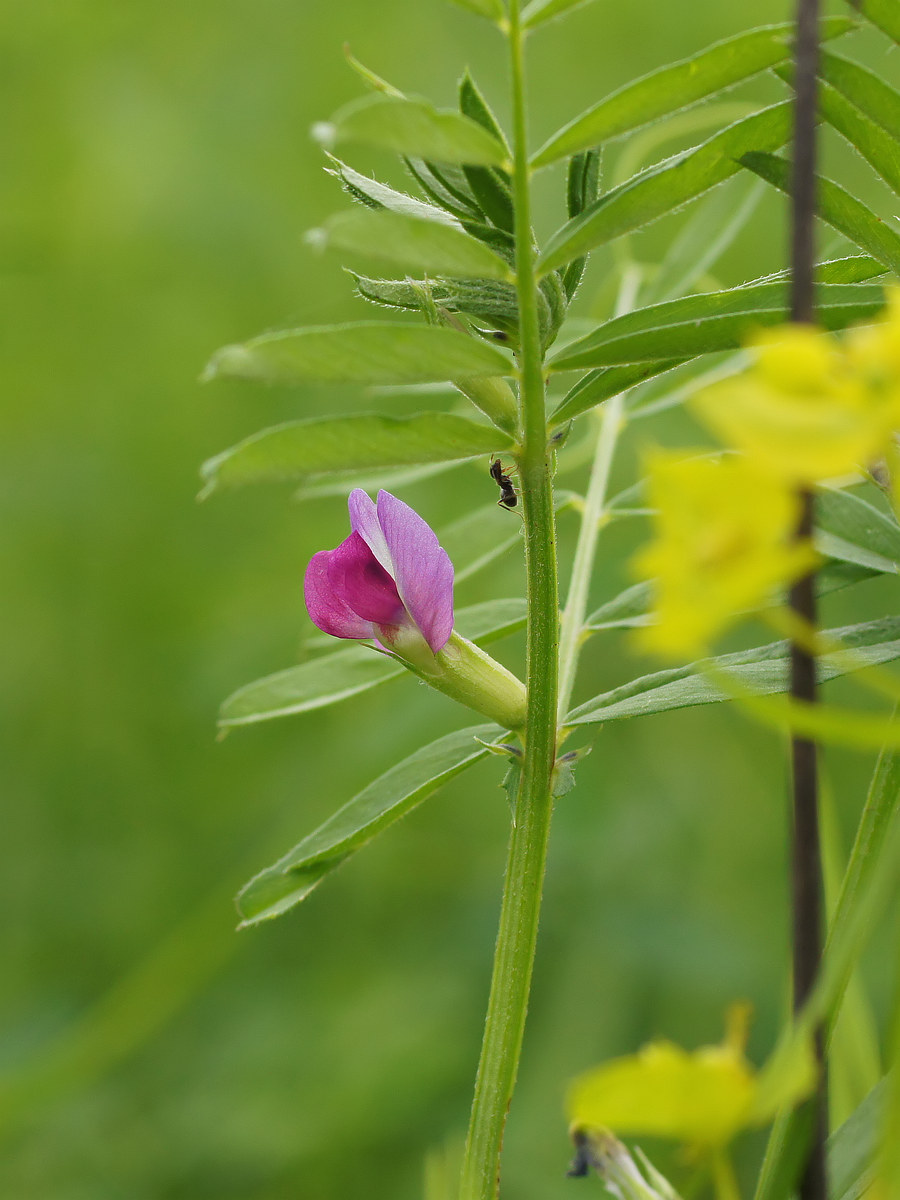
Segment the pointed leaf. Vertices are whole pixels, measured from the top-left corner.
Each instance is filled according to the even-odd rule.
[[[815,504],[815,522],[817,528],[840,542],[851,553],[869,555],[869,561],[861,562],[859,557],[845,557],[844,561],[856,562],[884,572],[897,572],[900,561],[900,530],[896,522],[852,491],[827,488],[817,490]]]
[[[221,706],[218,723],[221,728],[235,727],[302,713],[329,706],[371,689],[394,678],[407,674],[406,669],[395,660],[367,646],[351,645],[262,678],[240,688],[225,700]],[[524,599],[492,600],[461,609],[455,614],[454,628],[465,637],[479,644],[488,644],[524,627],[526,615]]]
[[[817,183],[817,212],[819,217],[896,273],[900,272],[900,235],[848,192],[832,181],[818,176]],[[742,164],[780,190],[789,194],[790,186],[790,163],[774,155],[753,151],[743,156]]]
[[[596,405],[638,384],[681,365],[686,359],[672,358],[659,361],[632,363],[622,366],[600,368],[586,375],[568,392],[552,415],[550,424],[557,426],[580,415]]]
[[[508,173],[495,167],[468,166],[463,167],[465,176],[471,190],[483,211],[494,225],[512,234],[514,227],[514,216],[511,183]],[[481,126],[503,145],[509,158],[510,154],[504,133],[497,120],[471,76],[468,70],[461,79],[459,87],[460,111]]]
[[[882,1081],[869,1094],[859,1107],[829,1138],[827,1143],[829,1194],[834,1200],[860,1200],[874,1182],[874,1171],[883,1119],[887,1086],[886,1081]]]
[[[338,111],[330,121],[314,127],[314,136],[328,150],[347,141],[380,147],[402,155],[451,163],[464,163],[484,165],[503,165],[507,158],[504,147],[478,124],[454,111],[439,111],[423,100],[402,99],[385,95],[366,96]]]
[[[848,0],[849,5],[856,11],[861,12],[870,21],[893,39],[896,43],[900,44],[900,8],[895,0]]]
[[[592,333],[567,346],[550,360],[551,369],[565,370],[670,358],[683,359],[705,353],[739,348],[754,329],[784,322],[789,315],[789,285],[786,280],[746,285],[720,292],[702,294],[651,306],[608,321]],[[884,289],[878,284],[824,285],[817,288],[817,315],[827,329],[838,329],[877,312],[884,306]]]
[[[731,125],[703,143],[655,166],[602,196],[582,214],[565,225],[552,237],[538,263],[539,272],[545,274],[603,244],[651,223],[667,213],[674,211],[733,175],[740,169],[740,159],[751,150],[773,150],[784,144],[791,136],[791,104],[786,102],[763,110]]]
[[[844,95],[851,103],[893,137],[900,140],[900,94],[877,75],[856,63],[834,54],[822,52],[820,64],[820,74],[825,81]]]
[[[292,384],[310,381],[392,384],[449,380],[466,377],[510,374],[510,362],[500,351],[453,329],[379,322],[360,322],[351,324],[288,330],[257,337],[243,344],[224,347],[213,356],[203,376],[205,382],[214,378],[238,378],[270,383]]]
[[[568,155],[620,136],[717,94],[789,58],[793,33],[792,25],[785,23],[755,29],[715,44],[689,58],[664,67],[619,89],[577,118],[548,141],[534,156],[533,165],[540,168]],[[823,22],[823,37],[834,37],[851,29],[854,23],[845,17]]]
[[[896,193],[900,193],[900,154],[898,154],[896,134],[887,131],[863,111],[840,90],[831,86],[828,82],[822,81],[819,86],[818,106],[821,116],[853,146]],[[792,83],[793,71],[791,65],[783,65],[775,72],[787,82]]]
[[[337,418],[316,418],[286,423],[257,433],[206,462],[200,470],[205,483],[204,496],[216,489],[255,482],[301,479],[334,471],[391,467],[475,457],[510,449],[512,439],[494,427],[479,424],[462,417],[439,413],[425,413],[403,418],[393,418],[375,414],[363,414]]]
[[[428,275],[513,281],[515,277],[509,266],[483,243],[470,236],[459,227],[389,211],[358,208],[337,214],[308,236],[313,244],[387,261]]]
[[[705,704],[722,702],[731,698],[704,674],[711,667],[726,671],[740,685],[761,696],[785,692],[789,685],[789,647],[785,641],[768,645],[721,656],[644,676],[580,705],[565,718],[565,724],[586,724],[646,715]],[[893,661],[900,657],[900,618],[892,617],[822,632],[824,640],[839,641],[845,648],[854,650],[854,668]],[[818,678],[823,682],[848,673],[844,656],[823,655],[818,661]]]
[[[338,179],[347,193],[355,199],[371,208],[388,210],[405,215],[459,227],[459,220],[439,206],[427,203],[362,174],[333,156],[329,156],[333,166],[327,170]]]
[[[490,724],[471,727],[448,735],[421,749],[380,776],[278,862],[252,879],[239,894],[237,903],[243,927],[280,915],[302,900],[333,870],[385,828],[399,820],[446,782],[490,753],[477,739],[496,740],[499,727]]]

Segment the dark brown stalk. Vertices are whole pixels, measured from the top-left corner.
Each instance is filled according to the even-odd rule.
[[[794,84],[796,90],[793,149],[791,245],[791,317],[795,322],[815,322],[814,267],[815,256],[814,231],[816,200],[816,111],[819,46],[819,0],[797,0]],[[815,981],[823,944],[823,889],[819,838],[817,753],[816,742],[795,735],[792,740],[793,830],[792,866],[793,876],[793,998],[795,1011],[802,1007]],[[825,1149],[827,1134],[827,1087],[822,1030],[816,1032],[817,1056],[820,1068],[820,1084],[814,1103],[813,1137],[799,1184],[800,1200],[827,1200]],[[812,704],[817,698],[815,656],[795,642],[791,648],[791,698]],[[789,603],[794,612],[809,629],[816,626],[815,576],[810,573],[791,589]],[[801,514],[796,536],[803,540],[812,536],[814,499],[811,489],[801,491]]]

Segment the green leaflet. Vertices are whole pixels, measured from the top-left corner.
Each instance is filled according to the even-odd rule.
[[[509,266],[486,245],[467,234],[461,227],[391,211],[358,208],[334,215],[319,229],[311,231],[307,238],[315,245],[384,260],[427,275],[512,281],[515,277]]]
[[[642,382],[672,369],[687,360],[678,357],[659,361],[632,363],[622,366],[600,368],[583,377],[566,395],[551,416],[551,426],[560,425],[580,415],[601,402]]]
[[[463,170],[468,185],[481,208],[493,224],[512,234],[514,227],[514,216],[511,183],[508,173],[495,167],[464,165]],[[511,153],[500,125],[470,73],[466,71],[459,83],[460,111],[487,131],[504,147],[509,158]]]
[[[703,143],[649,169],[602,196],[581,215],[570,221],[552,236],[538,263],[539,272],[545,274],[605,243],[644,226],[677,209],[738,172],[741,158],[752,150],[774,150],[784,144],[791,135],[791,104],[785,102],[770,107],[732,124]]]
[[[578,117],[548,141],[533,157],[533,166],[541,167],[581,150],[587,149],[688,107],[729,88],[789,58],[793,26],[786,23],[755,29],[715,44],[689,58],[664,67],[618,90]],[[823,37],[835,37],[853,28],[853,22],[845,17],[823,22]]]
[[[861,497],[847,490],[820,488],[816,492],[815,517],[816,528],[838,540],[846,547],[853,547],[869,556],[871,561],[864,562],[857,558],[846,558],[845,561],[855,562],[882,571],[897,572],[900,561],[900,529],[894,521]]]
[[[523,10],[522,19],[524,28],[532,29],[546,22],[565,15],[577,8],[581,7],[590,2],[590,0],[534,0]]]
[[[373,209],[385,209],[408,216],[439,222],[455,227],[459,224],[455,217],[436,205],[430,204],[393,188],[358,172],[332,155],[329,155],[332,167],[328,168],[328,173],[334,175],[341,183],[348,195]]]
[[[224,347],[215,354],[204,372],[203,381],[219,378],[237,378],[269,383],[292,384],[310,381],[397,384],[419,382],[441,382],[469,376],[509,375],[512,364],[499,350],[453,329],[379,322],[360,322],[343,325],[304,328],[262,335],[242,344]]]
[[[595,202],[599,194],[601,151],[598,147],[572,156],[569,161],[567,176],[567,215],[569,219],[579,216],[587,207]],[[587,262],[587,257],[583,256],[569,263],[562,275],[563,287],[567,300],[571,301],[581,281]]]
[[[508,159],[504,147],[480,125],[453,111],[439,111],[427,102],[380,94],[365,97],[339,110],[330,121],[315,125],[313,134],[326,150],[347,142],[376,146],[402,155],[445,162],[500,166]]]
[[[900,194],[900,156],[898,152],[896,136],[887,132],[878,124],[863,113],[840,92],[823,82],[819,94],[819,108],[826,121],[852,144],[896,194]]]
[[[489,749],[478,741],[497,739],[498,726],[488,724],[468,728],[445,736],[416,752],[386,772],[356,796],[274,865],[261,872],[243,888],[236,900],[243,927],[280,915],[301,901],[333,870],[385,828],[399,820],[450,779],[489,754]]]
[[[861,12],[870,21],[893,39],[896,43],[900,44],[900,9],[895,0],[848,0],[849,5],[856,11]]]
[[[755,283],[719,292],[697,295],[648,307],[607,322],[588,335],[565,347],[548,361],[552,370],[567,370],[662,359],[686,359],[696,355],[738,348],[755,328],[777,324],[789,318],[788,281],[777,280],[769,283]],[[884,302],[883,288],[877,284],[820,284],[817,290],[817,313],[823,326],[836,330],[879,311]]]
[[[900,159],[898,155],[896,134],[885,130],[881,124],[871,118],[840,90],[823,81],[819,85],[818,105],[821,115],[834,128],[860,153],[896,193],[900,193]],[[794,71],[788,66],[781,66],[776,73],[791,84]]]
[[[841,93],[863,113],[896,139],[900,139],[900,94],[875,74],[856,63],[834,54],[822,52],[820,64],[820,76],[829,84]]]
[[[783,693],[788,687],[789,648],[786,642],[781,641],[644,676],[594,698],[574,709],[565,719],[565,724],[587,724],[658,713],[675,709],[725,701],[730,698],[704,674],[709,667],[725,671],[741,686],[761,696]],[[860,666],[890,662],[900,657],[900,618],[892,617],[822,632],[822,637],[854,651],[855,662]],[[823,682],[847,673],[847,663],[828,654],[819,658],[819,679]]]
[[[451,2],[462,8],[475,14],[496,22],[502,21],[505,16],[502,0],[451,0]]]
[[[863,204],[833,181],[820,177],[817,181],[817,212],[822,219],[896,273],[900,272],[900,236]],[[742,156],[742,164],[783,192],[790,192],[790,163],[772,154],[753,151]]]
[[[262,678],[240,688],[225,700],[221,706],[218,723],[221,728],[235,727],[302,713],[329,706],[371,689],[384,682],[408,673],[395,659],[378,653],[367,646],[345,645],[341,649]],[[524,599],[507,599],[490,601],[457,610],[454,626],[465,638],[480,644],[486,644],[524,628],[526,612]]]
[[[873,1182],[874,1164],[877,1153],[885,1100],[886,1085],[883,1080],[873,1089],[855,1112],[828,1139],[827,1147],[829,1182],[829,1195],[835,1200],[858,1200]]]
[[[301,480],[312,476],[355,469],[366,470],[469,458],[510,449],[513,441],[500,430],[451,414],[425,413],[403,418],[393,418],[371,413],[335,418],[316,418],[291,422],[259,432],[204,463],[200,471],[205,482],[204,496],[219,488],[237,486],[260,481]]]

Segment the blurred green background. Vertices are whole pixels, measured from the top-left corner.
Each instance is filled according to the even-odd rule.
[[[506,110],[502,43],[496,33],[439,0],[203,0],[124,4],[110,0],[8,0],[0,25],[0,97],[6,125],[0,177],[0,279],[3,379],[2,494],[2,929],[0,933],[0,1195],[15,1200],[322,1200],[420,1197],[423,1156],[462,1136],[480,1037],[503,867],[507,812],[496,765],[482,764],[354,860],[285,920],[237,935],[231,897],[239,885],[395,760],[467,716],[405,681],[328,711],[214,739],[217,703],[238,685],[297,660],[310,629],[299,590],[306,559],[346,536],[342,500],[293,504],[287,491],[261,489],[196,504],[198,462],[255,429],[286,417],[373,406],[358,392],[197,386],[198,373],[215,347],[272,328],[367,315],[337,263],[313,255],[300,236],[341,202],[307,130],[360,90],[341,45],[405,88],[452,104],[456,75],[468,63],[501,114]],[[599,1183],[567,1182],[563,1086],[572,1073],[661,1033],[690,1045],[718,1039],[726,1004],[744,996],[757,1008],[751,1049],[758,1062],[771,1043],[785,996],[784,757],[778,739],[722,710],[676,714],[606,728],[556,817],[533,1005],[506,1151],[508,1200],[600,1193]],[[782,1],[623,4],[600,0],[533,40],[533,120],[536,142],[615,85],[751,24],[789,16]],[[403,493],[437,527],[495,495],[484,464],[468,465]],[[727,284],[782,266],[784,208],[768,197],[719,274]],[[616,635],[591,647],[580,692],[591,695],[646,669]],[[848,835],[872,765],[862,756],[828,759]],[[633,533],[614,530],[601,544],[594,599],[614,595]],[[521,592],[521,566],[512,560],[460,588],[460,603]],[[838,619],[890,612],[898,595],[885,580],[831,603]],[[831,166],[892,215],[874,180],[830,142]],[[581,295],[581,310],[602,310],[613,256],[600,256]],[[896,79],[898,67],[877,38],[861,33],[844,45]],[[676,218],[634,240],[633,252],[651,261],[679,226]],[[557,176],[540,185],[542,231],[562,215]],[[643,426],[626,448],[616,479],[631,482],[634,448],[654,432]],[[877,998],[886,975],[877,956],[869,968]],[[677,417],[653,436],[683,437]],[[498,654],[520,664],[521,646]]]

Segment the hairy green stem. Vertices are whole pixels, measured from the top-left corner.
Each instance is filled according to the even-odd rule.
[[[584,631],[590,581],[593,569],[598,536],[603,522],[611,467],[616,444],[623,421],[623,394],[609,398],[602,411],[599,434],[577,542],[567,600],[561,617],[560,670],[558,713],[561,722],[570,704]]]
[[[558,599],[554,506],[546,428],[543,358],[539,329],[535,253],[532,241],[524,77],[524,43],[519,0],[511,0],[508,31],[511,69],[514,167],[513,178],[516,243],[516,267],[520,330],[520,397],[523,438],[518,460],[524,522],[528,612],[527,683],[528,697],[521,779],[514,811],[490,996],[461,1179],[461,1200],[493,1200],[499,1192],[499,1165],[505,1123],[517,1075],[533,967],[552,806],[552,779],[557,745]]]

